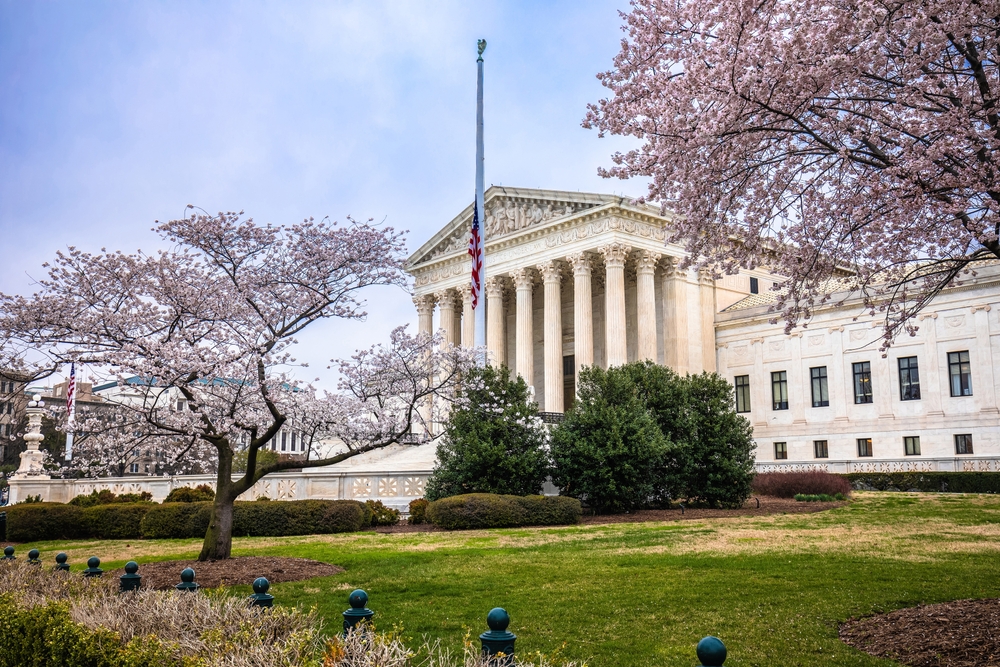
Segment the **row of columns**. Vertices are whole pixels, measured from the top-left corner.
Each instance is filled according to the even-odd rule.
[[[516,270],[508,274],[515,290],[515,334],[514,369],[532,385],[534,376],[533,321],[533,289],[536,273],[541,276],[544,293],[543,352],[544,366],[544,401],[546,411],[561,412],[564,404],[561,282],[568,269],[572,271],[574,283],[574,352],[577,377],[581,367],[594,364],[594,352],[591,255],[579,252],[565,257],[565,263],[555,260]],[[605,341],[607,366],[627,364],[625,284],[625,267],[631,248],[621,243],[610,243],[598,248],[605,265]],[[419,316],[419,331],[432,334],[432,316],[435,298],[440,309],[441,327],[445,332],[445,345],[471,344],[473,337],[473,316],[470,287],[460,288],[458,296],[450,291],[414,297]],[[649,250],[641,250],[635,255],[636,265],[638,356],[640,360],[657,361],[655,270],[663,255]],[[506,363],[504,340],[504,277],[493,276],[486,281],[487,321],[487,348],[493,363]],[[674,259],[668,257],[664,272],[664,296],[665,318],[669,324],[686,320],[687,296]],[[687,335],[675,326],[665,327],[665,364],[680,370],[688,367]],[[703,321],[714,347],[714,301],[700,305]],[[462,318],[456,319],[459,295],[464,305]],[[714,369],[714,358],[703,364],[707,370]],[[461,341],[458,334],[461,325]]]

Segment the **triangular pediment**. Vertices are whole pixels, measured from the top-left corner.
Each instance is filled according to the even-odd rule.
[[[496,186],[491,186],[484,194],[485,219],[484,224],[487,242],[503,237],[520,233],[533,227],[541,226],[611,203],[632,201],[616,195],[599,194]],[[471,202],[464,210],[408,258],[407,265],[411,267],[464,251],[468,246],[473,210]]]

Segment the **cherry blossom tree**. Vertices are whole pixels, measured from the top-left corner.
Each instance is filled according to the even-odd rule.
[[[230,557],[233,502],[265,475],[287,469],[329,465],[424,433],[425,405],[432,401],[439,406],[449,401],[461,373],[473,363],[473,351],[441,345],[441,337],[407,334],[403,328],[393,331],[387,345],[373,347],[339,363],[339,391],[323,394],[292,376],[297,364],[290,351],[297,335],[312,323],[329,318],[360,319],[365,316],[358,292],[369,285],[405,285],[401,268],[404,239],[390,228],[352,221],[344,226],[307,221],[291,226],[261,226],[237,213],[192,216],[159,224],[157,230],[173,247],[155,254],[110,252],[91,254],[72,248],[60,254],[32,297],[0,295],[0,366],[39,377],[64,367],[71,359],[105,371],[129,391],[118,399],[114,413],[79,426],[88,433],[87,445],[69,466],[93,473],[117,460],[119,450],[148,445],[169,453],[171,463],[210,461],[216,471],[216,497],[200,560]],[[315,436],[338,438],[345,446],[337,455],[300,460],[281,459],[258,465],[257,455],[286,424]],[[233,473],[233,459],[237,451],[246,452],[246,473]]]
[[[640,139],[642,147],[612,156],[613,165],[601,173],[612,178],[651,177],[648,198],[677,213],[670,241],[685,243],[697,264],[725,272],[765,265],[783,277],[776,308],[782,311],[789,329],[829,298],[831,286],[862,294],[869,312],[885,314],[885,346],[902,330],[915,331],[910,319],[937,293],[980,265],[1000,258],[1000,185],[997,180],[1000,114],[996,101],[1000,92],[1000,3],[995,0],[904,0],[864,2],[801,0],[633,0],[624,27],[626,35],[612,69],[598,76],[613,95],[590,106],[583,126]]]

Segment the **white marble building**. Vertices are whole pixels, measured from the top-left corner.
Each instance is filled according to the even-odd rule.
[[[804,326],[785,336],[782,323],[770,325],[773,277],[764,271],[743,273],[718,280],[678,268],[684,249],[664,244],[664,229],[671,221],[657,209],[615,196],[493,186],[486,192],[487,344],[493,360],[510,366],[528,380],[543,412],[562,413],[572,402],[575,372],[584,364],[611,365],[646,358],[683,372],[717,371],[738,388],[739,408],[754,424],[759,469],[818,467],[838,472],[876,470],[1000,470],[1000,262],[940,295],[920,316],[918,336],[899,338],[885,357],[878,351],[881,321],[865,314],[859,300],[838,294]],[[409,258],[408,269],[414,280],[420,331],[444,330],[451,344],[471,344],[472,326],[467,241],[472,212],[471,204]]]

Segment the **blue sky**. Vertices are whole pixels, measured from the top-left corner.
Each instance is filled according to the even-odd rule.
[[[158,245],[152,222],[182,215],[188,202],[210,210],[244,210],[260,222],[291,223],[306,217],[373,218],[408,232],[409,247],[414,250],[470,202],[474,193],[475,39],[486,37],[486,183],[643,195],[644,183],[601,180],[596,171],[614,151],[630,146],[619,138],[603,139],[580,127],[586,104],[604,95],[595,73],[609,68],[622,36],[618,12],[627,1],[507,2],[29,2],[0,0],[0,292],[31,293],[31,281],[59,248],[154,250]],[[367,323],[326,322],[301,338],[301,357],[318,370],[329,360],[386,338],[390,327],[416,320],[408,294],[386,287],[370,291]]]

